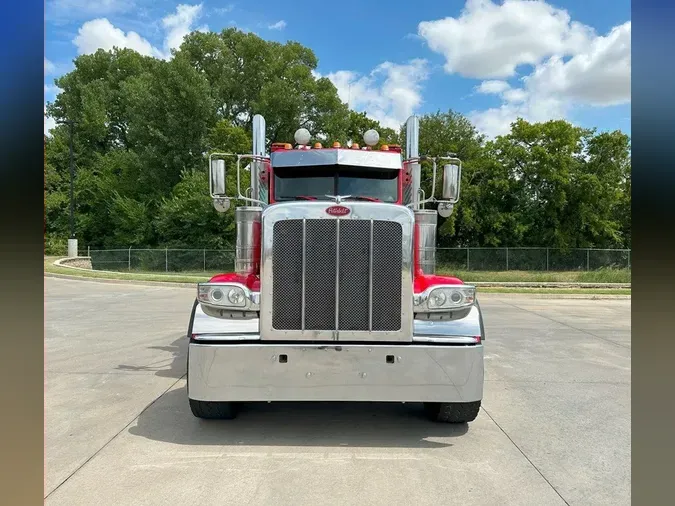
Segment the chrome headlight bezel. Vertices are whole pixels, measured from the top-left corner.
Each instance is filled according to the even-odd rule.
[[[206,283],[198,283],[197,292],[197,300],[203,306],[215,309],[224,309],[232,311],[240,311],[244,312],[259,311],[260,296],[259,292],[253,292],[241,283],[227,282]]]
[[[475,286],[469,285],[436,285],[429,288],[420,294],[415,294],[413,303],[414,313],[444,313],[471,308],[475,305],[476,297],[476,290]]]

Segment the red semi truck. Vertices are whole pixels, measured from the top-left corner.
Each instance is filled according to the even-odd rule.
[[[226,212],[232,199],[245,205],[236,208],[236,255],[234,272],[220,274],[199,285],[188,328],[188,396],[192,413],[199,418],[235,418],[238,403],[264,401],[355,401],[423,403],[432,420],[454,423],[472,422],[478,414],[482,398],[484,376],[483,343],[485,337],[483,320],[475,289],[454,277],[435,275],[436,215],[449,216],[460,194],[461,162],[457,158],[443,157],[441,199],[435,197],[437,158],[419,157],[419,120],[414,115],[408,119],[405,158],[399,146],[376,147],[380,137],[374,129],[364,133],[365,146],[309,145],[311,134],[304,128],[295,133],[296,145],[274,143],[266,154],[265,119],[258,115],[253,118],[253,148],[250,154],[213,153],[209,156],[210,192],[217,210]],[[420,187],[420,163],[427,158],[433,165],[432,193],[426,199]],[[227,160],[236,161],[237,181],[236,195],[227,195],[225,181]],[[251,187],[241,193],[242,160],[249,162]],[[437,203],[437,210],[423,209],[426,203]]]

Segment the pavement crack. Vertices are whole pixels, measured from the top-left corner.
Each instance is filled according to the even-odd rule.
[[[157,397],[144,408],[137,415],[115,434],[100,448],[80,465],[44,497],[45,501],[47,499],[81,469],[87,464],[122,433],[144,413],[149,408],[153,405],[160,399],[180,381],[188,374],[185,373],[167,388]]]
[[[528,309],[507,302],[501,301],[504,304],[540,317],[550,321],[564,326],[591,336],[616,346],[626,349],[631,350],[632,347],[618,343],[609,339],[604,338],[586,330],[575,327],[566,323],[562,322]]]
[[[484,379],[485,382],[500,383],[523,383],[546,384],[562,384],[566,385],[577,384],[588,384],[595,385],[593,384],[610,385],[631,385],[631,382],[621,381],[579,381],[575,380],[563,381],[541,380],[524,380],[502,379]]]
[[[485,413],[499,429],[508,439],[513,445],[538,473],[565,504],[565,505],[570,506],[566,500],[541,471],[524,452],[515,442],[509,435],[490,414],[482,405],[481,410],[485,412]]]

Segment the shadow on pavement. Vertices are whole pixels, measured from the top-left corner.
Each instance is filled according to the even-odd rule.
[[[162,359],[152,363],[138,366],[128,365],[121,364],[117,366],[117,370],[128,371],[153,371],[158,377],[181,378],[186,372],[186,363],[188,344],[187,336],[183,335],[167,346],[154,346],[148,347],[148,349],[165,351],[172,354],[171,363],[167,366],[167,359]]]
[[[242,406],[237,418],[233,420],[203,420],[194,417],[190,411],[185,387],[168,391],[140,415],[136,424],[129,429],[129,434],[153,440],[185,445],[248,446],[387,447],[406,448],[443,448],[453,445],[444,442],[430,441],[425,438],[444,438],[461,436],[467,432],[468,424],[455,425],[434,423],[425,417],[421,404],[365,403],[247,403]]]

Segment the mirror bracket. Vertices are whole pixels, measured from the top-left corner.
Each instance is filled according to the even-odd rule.
[[[209,191],[212,199],[219,202],[231,199],[226,194],[226,173],[224,165],[224,158],[229,157],[237,157],[236,165],[237,173],[237,196],[233,199],[259,204],[266,208],[266,203],[260,200],[249,197],[241,193],[241,178],[240,176],[242,159],[251,159],[258,162],[264,162],[269,161],[269,157],[262,155],[245,155],[229,153],[218,153],[214,152],[209,154]],[[214,163],[222,162],[223,165],[219,165],[215,170],[222,171],[222,181],[218,181],[219,174],[214,174]],[[222,188],[215,188],[219,184],[222,183]]]

